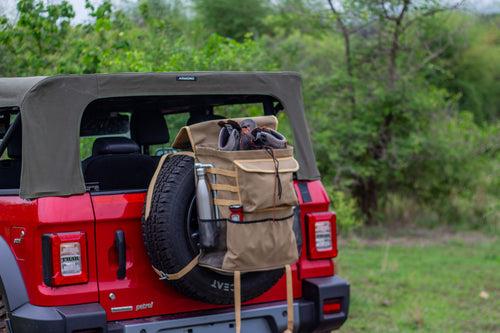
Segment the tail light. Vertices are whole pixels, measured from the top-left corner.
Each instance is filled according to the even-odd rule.
[[[86,238],[84,232],[69,232],[65,233],[61,233],[43,234],[42,239],[44,283],[49,286],[59,286],[72,284],[87,283],[88,278]]]
[[[341,312],[341,300],[339,299],[328,299],[323,301],[323,314],[327,315],[328,314],[333,314]]]
[[[308,254],[310,259],[322,259],[333,258],[337,256],[336,222],[336,215],[331,212],[323,212],[319,213],[311,213],[307,214],[308,244]]]

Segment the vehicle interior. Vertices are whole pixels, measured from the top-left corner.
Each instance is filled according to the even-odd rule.
[[[86,186],[88,191],[102,193],[113,191],[142,191],[146,189],[162,154],[174,151],[170,146],[181,126],[217,119],[265,115],[277,115],[283,108],[280,102],[270,96],[256,95],[190,95],[188,96],[148,96],[100,99],[89,104],[82,115],[80,133],[80,155],[82,162],[82,171]],[[2,108],[0,112],[0,191],[19,189],[21,170],[22,144],[21,121],[18,108]]]
[[[0,189],[18,189],[20,184],[22,147],[21,128],[18,108],[1,108],[0,113]]]

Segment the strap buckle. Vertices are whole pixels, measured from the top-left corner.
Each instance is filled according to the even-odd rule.
[[[155,272],[159,277],[159,280],[170,280],[169,274],[164,272],[160,270],[159,270],[153,266],[152,267]]]
[[[153,270],[154,270],[159,277],[159,280],[178,280],[182,278],[187,274],[198,264],[199,258],[201,253],[194,258],[184,267],[178,272],[176,273],[169,274],[162,271],[158,269],[152,265]]]

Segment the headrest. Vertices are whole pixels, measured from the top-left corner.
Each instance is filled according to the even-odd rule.
[[[170,138],[168,128],[165,120],[162,114],[157,110],[139,110],[132,113],[130,125],[131,138],[140,145],[151,145],[168,143]]]
[[[225,117],[219,115],[213,114],[196,113],[192,113],[188,119],[186,125],[188,126],[199,123],[207,121],[225,119]]]
[[[140,153],[140,147],[132,140],[128,138],[124,137],[102,137],[96,139],[93,145],[92,154],[93,156],[109,154],[123,154]]]
[[[21,157],[22,155],[22,127],[20,121],[11,136],[7,147],[7,154],[9,158],[16,159]]]

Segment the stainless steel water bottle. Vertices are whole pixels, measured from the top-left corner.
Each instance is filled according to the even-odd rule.
[[[211,192],[206,177],[205,169],[213,166],[211,164],[206,164],[196,163],[195,166],[197,178],[196,193],[196,199],[198,215],[199,234],[200,244],[202,247],[207,249],[214,248],[216,245],[217,230],[215,218],[212,193]]]

